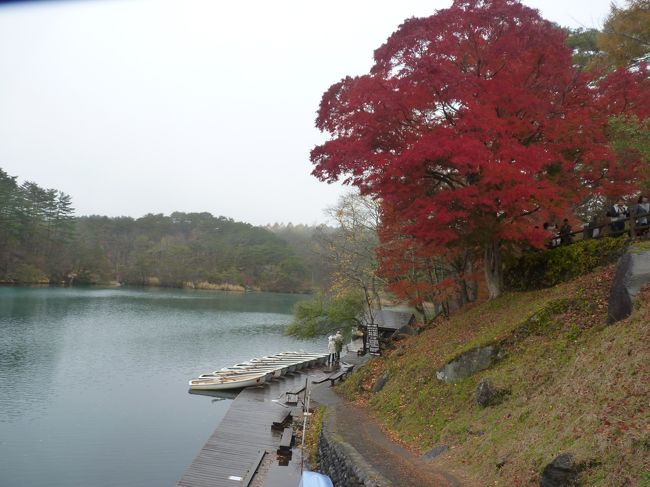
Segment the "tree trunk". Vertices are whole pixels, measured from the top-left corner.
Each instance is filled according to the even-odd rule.
[[[472,255],[469,255],[467,263],[466,273],[472,277],[471,281],[466,281],[467,291],[468,297],[470,302],[476,301],[478,294],[478,284],[474,275],[474,260]]]
[[[376,309],[382,309],[382,307],[381,298],[378,290],[377,281],[374,275],[371,279],[373,304]]]
[[[422,316],[422,319],[425,324],[429,324],[429,319],[426,311],[426,307],[425,307],[423,302],[420,302],[420,304],[415,304],[414,307],[418,313],[419,312]],[[419,290],[418,292],[418,298],[419,296]]]
[[[363,286],[364,297],[365,297],[367,313],[370,320],[368,324],[374,323],[374,309],[371,296],[370,295],[370,291],[367,287]]]
[[[458,302],[459,300],[459,307],[464,307],[470,300],[468,289],[467,282],[464,278],[459,278],[461,279],[457,279],[457,284],[459,291],[458,293],[459,297]]]
[[[488,289],[489,299],[493,299],[497,297],[501,294],[503,286],[503,278],[500,243],[499,241],[491,241],[485,247],[484,270],[487,287]]]

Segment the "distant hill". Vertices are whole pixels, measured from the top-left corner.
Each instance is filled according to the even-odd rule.
[[[148,214],[140,218],[95,216],[75,217],[70,196],[55,189],[45,189],[32,182],[18,184],[16,178],[0,170],[0,282],[23,284],[44,283],[101,284],[115,282],[131,285],[148,285],[236,290],[253,289],[288,292],[303,292],[311,290],[312,277],[303,258],[284,240],[269,230],[221,216],[216,217],[207,212],[197,213]]]
[[[75,261],[76,281],[97,282],[112,279],[126,284],[201,287],[208,289],[221,286],[225,289],[252,288],[273,291],[298,292],[308,290],[307,272],[304,264],[286,242],[267,230],[221,216],[217,218],[209,213],[187,213],[175,212],[168,216],[150,214],[137,219],[125,217],[111,218],[96,216],[76,218],[76,245],[78,252]]]

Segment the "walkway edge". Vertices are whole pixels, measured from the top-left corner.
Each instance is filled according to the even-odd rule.
[[[336,408],[332,406],[327,406],[324,414],[322,431],[319,440],[318,450],[321,470],[329,475],[332,479],[343,480],[346,485],[354,485],[353,482],[364,487],[393,487],[393,483],[388,480],[375,470],[353,446],[346,442],[338,432],[336,426]],[[349,479],[352,475],[356,479]]]

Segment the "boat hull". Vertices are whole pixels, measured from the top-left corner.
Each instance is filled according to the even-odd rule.
[[[220,377],[208,377],[189,380],[189,386],[191,390],[218,390],[239,389],[247,387],[255,386],[264,384],[266,378],[266,374],[247,375]]]
[[[216,390],[239,389],[262,384],[266,381],[284,374],[325,362],[328,354],[318,353],[292,352],[285,352],[274,355],[252,359],[234,366],[221,369],[208,374],[204,374],[197,378],[189,381],[190,390]]]

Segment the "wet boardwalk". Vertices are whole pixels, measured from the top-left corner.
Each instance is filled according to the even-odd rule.
[[[268,452],[274,455],[279,445],[281,437],[280,433],[271,430],[272,423],[282,421],[291,410],[280,402],[286,392],[301,388],[309,375],[322,373],[316,370],[309,369],[307,373],[295,373],[276,379],[260,387],[244,389],[235,399],[223,419],[178,483],[177,487],[248,487],[265,453]]]

